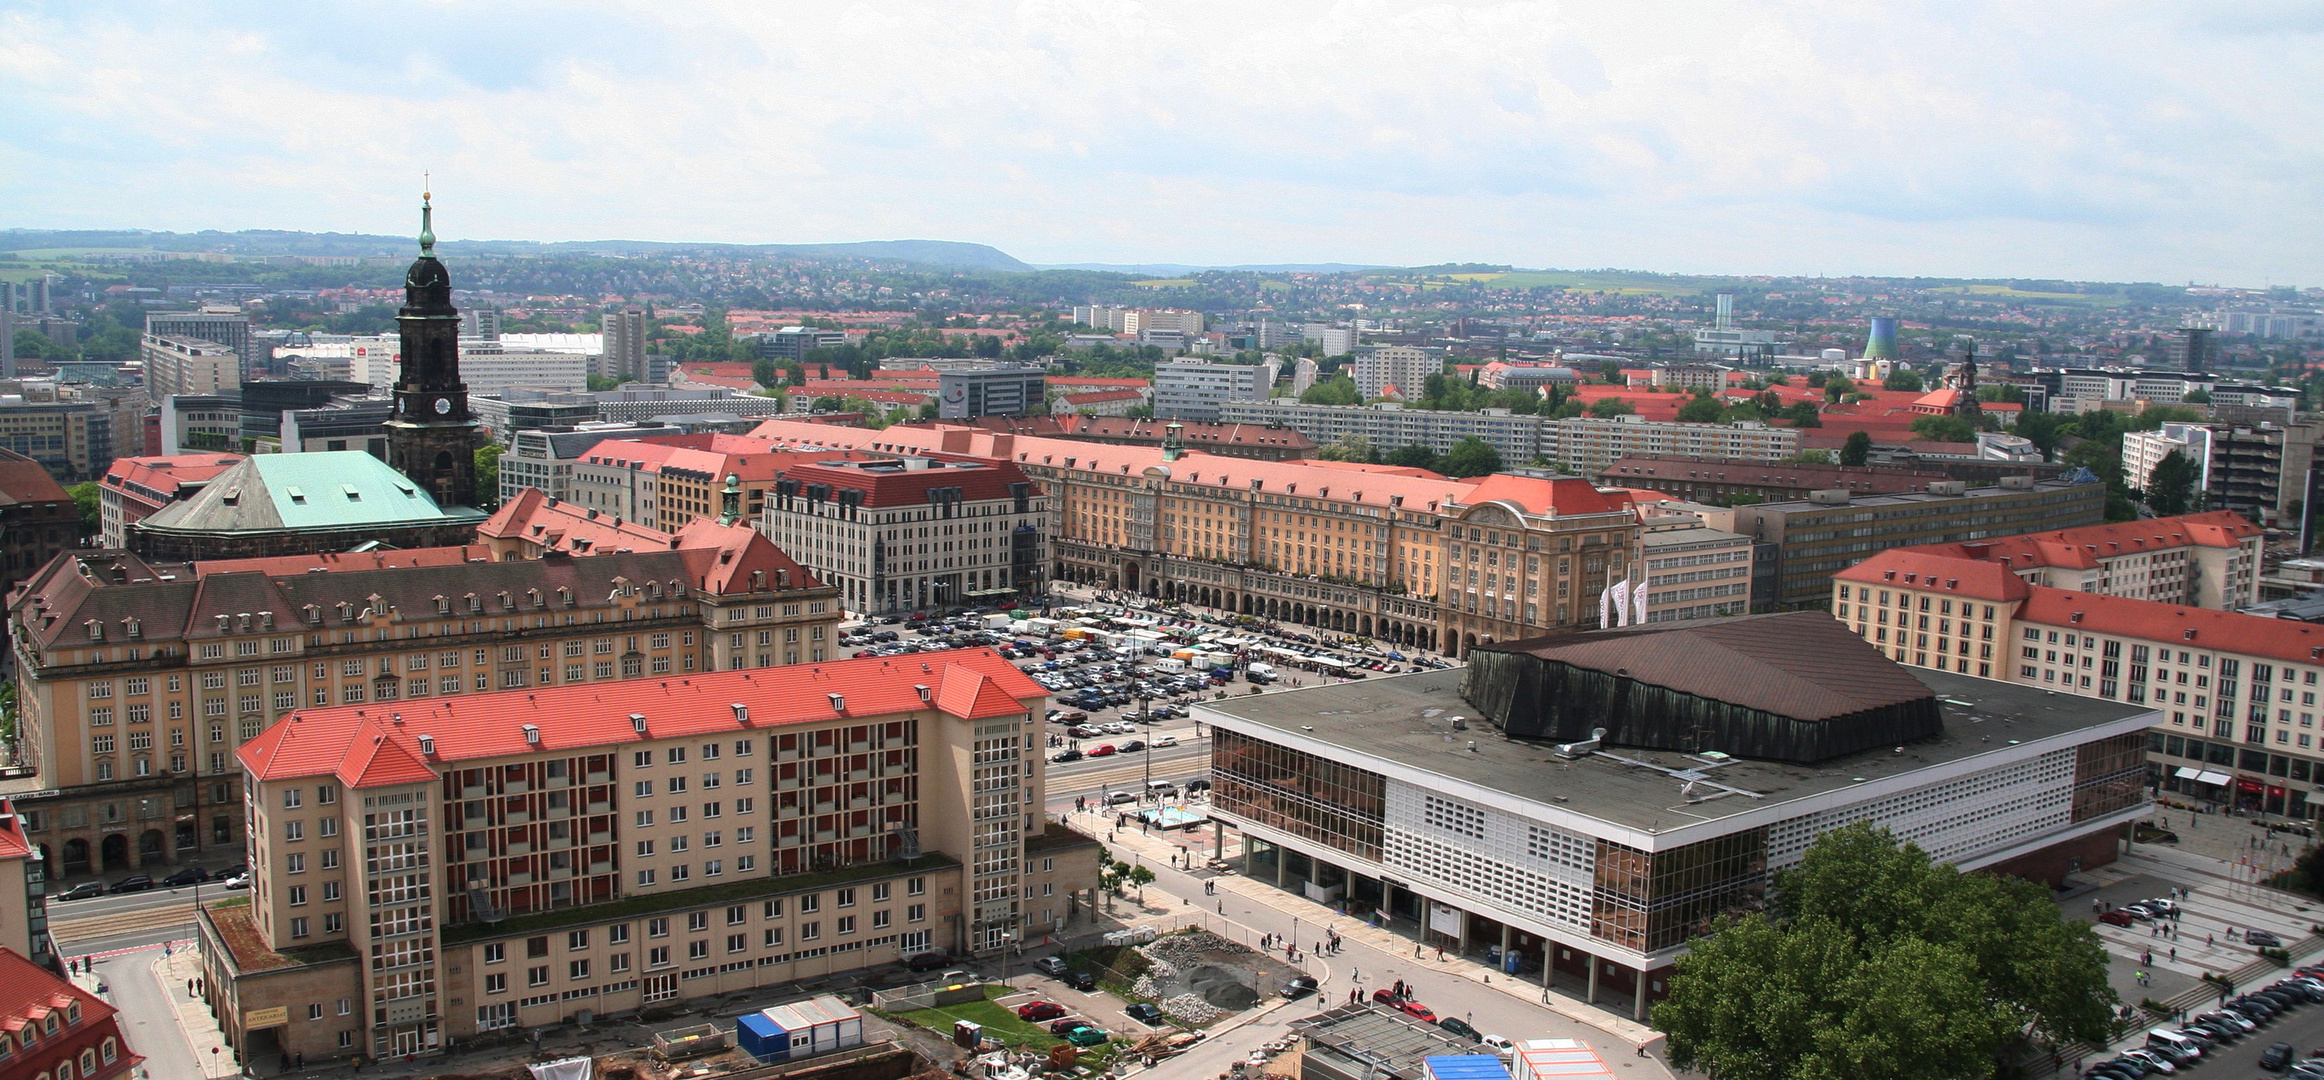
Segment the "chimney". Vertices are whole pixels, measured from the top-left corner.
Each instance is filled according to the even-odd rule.
[[[540,746],[540,733],[537,725],[528,724],[521,726],[527,745]]]

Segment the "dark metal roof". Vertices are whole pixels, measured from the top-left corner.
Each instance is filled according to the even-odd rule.
[[[1826,613],[1803,611],[1616,629],[1483,645],[1478,649],[1528,655],[1802,721],[1821,721],[1931,697],[1929,688]]]

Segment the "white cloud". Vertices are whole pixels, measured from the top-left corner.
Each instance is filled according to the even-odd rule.
[[[30,5],[0,19],[0,192],[15,226],[405,230],[418,172],[434,170],[446,236],[811,241],[916,236],[989,242],[1031,261],[1485,261],[1728,272],[1865,272],[2316,282],[2324,197],[2324,16],[2289,3],[2004,4],[1440,2],[1173,2],[533,4],[446,1],[358,7],[256,4]]]

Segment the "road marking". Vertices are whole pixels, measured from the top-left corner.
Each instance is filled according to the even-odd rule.
[[[190,947],[193,943],[193,939],[188,938],[86,954],[75,954],[74,958],[92,962],[113,958],[131,953],[169,946],[175,948]]]

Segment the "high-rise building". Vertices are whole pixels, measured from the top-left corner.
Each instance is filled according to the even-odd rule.
[[[236,372],[238,378],[254,378],[268,374],[281,374],[270,369],[271,358],[265,354],[270,351],[252,333],[249,317],[235,307],[226,305],[212,305],[195,311],[151,312],[147,315],[145,334],[149,336],[183,338],[212,342],[225,346],[241,359]]]
[[[2174,330],[2165,343],[2166,365],[2184,371],[2205,371],[2214,357],[2212,338],[2215,330],[2196,327],[2184,327]]]
[[[623,308],[603,313],[601,317],[603,348],[601,356],[602,374],[617,378],[625,376],[637,381],[652,382],[646,358],[646,334],[648,315],[641,308]]]
[[[1271,380],[1264,377],[1268,369],[1260,366],[1220,363],[1199,359],[1182,359],[1156,365],[1153,390],[1155,416],[1165,419],[1215,421],[1219,419],[1221,404],[1231,401],[1264,401],[1271,389]]]
[[[470,507],[476,504],[475,453],[481,441],[480,427],[468,411],[467,388],[460,375],[458,336],[461,317],[452,304],[449,274],[433,253],[432,209],[424,195],[420,255],[406,272],[406,302],[397,317],[401,334],[400,375],[393,388],[394,416],[388,421],[389,465],[423,487],[440,507]]]
[[[150,400],[157,403],[175,395],[217,395],[224,391],[236,391],[241,384],[243,357],[230,347],[206,339],[148,334],[141,339],[140,354],[145,366],[146,390]]]
[[[1353,377],[1360,392],[1367,398],[1384,396],[1391,387],[1404,399],[1416,399],[1424,395],[1426,378],[1443,373],[1444,357],[1439,350],[1405,345],[1372,345],[1354,347]]]
[[[1045,412],[1044,402],[1046,385],[1043,372],[1039,368],[995,366],[982,369],[948,370],[939,373],[938,382],[940,416],[950,419],[990,416],[1019,416]]]

